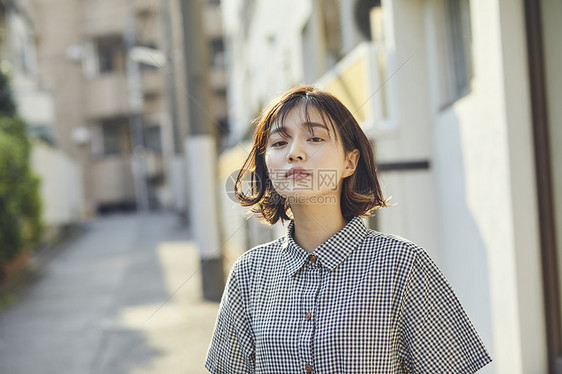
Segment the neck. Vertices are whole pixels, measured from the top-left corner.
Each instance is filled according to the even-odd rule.
[[[319,246],[343,228],[347,223],[342,214],[339,204],[322,205],[318,204],[314,205],[309,204],[305,205],[296,205],[291,207],[294,218],[294,239],[296,243],[308,252],[313,252]]]

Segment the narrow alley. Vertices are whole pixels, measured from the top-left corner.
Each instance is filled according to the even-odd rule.
[[[144,215],[116,215],[93,219],[85,223],[85,233],[67,245],[41,271],[38,278],[22,291],[16,302],[0,314],[0,374],[24,374],[171,373],[206,373],[203,364],[219,304],[202,301],[199,259],[196,246],[190,239],[188,229],[181,226],[177,217],[169,213]]]

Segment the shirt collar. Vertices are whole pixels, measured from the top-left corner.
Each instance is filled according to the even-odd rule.
[[[328,268],[332,271],[352,253],[361,243],[365,237],[368,230],[359,216],[355,216],[347,225],[314,250],[313,254],[317,257],[319,264]],[[305,263],[311,254],[298,245],[294,239],[294,220],[291,220],[287,228],[282,247],[285,261],[285,265],[290,276],[294,276]]]

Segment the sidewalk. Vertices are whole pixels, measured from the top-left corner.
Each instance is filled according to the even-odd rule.
[[[150,373],[159,374],[206,373],[203,363],[214,325],[219,304],[202,301],[198,254],[194,243],[190,241],[186,228],[181,227],[173,214],[163,213],[143,216],[123,215],[96,219],[86,223],[86,233],[62,250],[42,271],[39,278],[20,295],[18,301],[0,315],[0,374],[45,374]]]

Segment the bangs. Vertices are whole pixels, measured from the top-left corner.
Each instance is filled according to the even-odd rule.
[[[315,97],[307,96],[295,96],[290,98],[279,106],[275,113],[270,117],[269,122],[270,126],[266,134],[266,141],[267,141],[272,130],[276,130],[282,137],[288,137],[289,135],[286,130],[285,121],[286,117],[294,110],[298,110],[302,108],[301,118],[302,124],[310,133],[314,134],[314,125],[310,118],[310,111],[313,110],[319,115],[322,120],[322,124],[325,125],[330,136],[338,140],[338,133],[335,122],[329,112],[328,108],[325,108]]]

